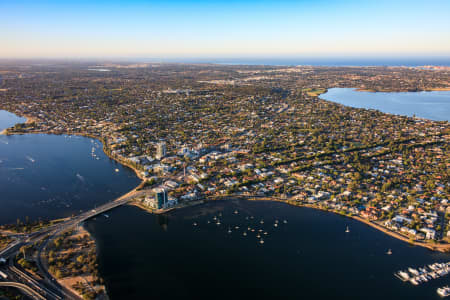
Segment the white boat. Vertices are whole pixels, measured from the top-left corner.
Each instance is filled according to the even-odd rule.
[[[244,231],[243,236],[247,236],[247,232],[245,232]]]
[[[391,249],[387,249],[389,250],[385,253],[388,255],[391,255],[392,254],[392,250]]]
[[[238,211],[236,210],[235,209],[234,214],[238,214]]]
[[[116,167],[115,172],[119,172],[119,168],[118,170]]]
[[[397,273],[400,278],[405,281],[409,280],[410,277],[408,273],[404,271],[400,271]]]
[[[262,238],[260,241],[260,244],[263,244],[264,242],[264,240]]]
[[[194,221],[193,226],[197,226],[197,223],[195,222]]]
[[[416,270],[416,269],[409,267],[408,270],[411,274],[418,276],[420,274],[419,271]]]
[[[228,230],[229,235],[230,234],[232,233],[232,232],[230,228]]]
[[[445,286],[441,288],[439,288],[438,287],[437,292],[440,296],[445,297],[449,296],[450,294],[450,288],[449,286]]]
[[[283,220],[283,223],[286,224],[287,224],[287,220]]]
[[[348,233],[350,232],[350,230],[348,226],[347,225],[345,232]]]
[[[278,227],[278,223],[275,223],[274,226],[277,227]]]

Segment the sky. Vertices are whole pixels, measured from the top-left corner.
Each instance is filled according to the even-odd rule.
[[[450,0],[318,0],[276,1],[267,0],[187,1],[154,1],[134,0],[84,1],[0,0],[0,58],[28,58],[43,57],[47,58],[120,57],[224,57],[377,56],[439,55],[450,56]]]

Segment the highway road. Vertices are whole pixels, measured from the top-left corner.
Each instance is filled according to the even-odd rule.
[[[27,286],[27,285],[15,282],[0,282],[0,287],[13,287],[19,289],[28,296],[32,298],[33,299],[42,300],[46,300],[46,298],[42,296],[38,293],[36,292],[32,289]]]
[[[135,191],[133,190],[117,199],[85,212],[71,218],[65,221],[40,230],[30,234],[25,234],[16,238],[16,240],[0,252],[0,257],[8,259],[9,265],[0,268],[1,270],[5,272],[12,278],[16,279],[17,282],[9,282],[14,284],[28,295],[30,292],[35,294],[33,299],[53,299],[57,300],[62,299],[80,299],[76,294],[58,284],[57,280],[48,272],[47,264],[44,255],[47,246],[59,235],[72,229],[81,223],[91,218],[117,207],[125,204],[135,198],[146,194],[148,191]],[[41,275],[43,276],[43,280],[37,281],[29,274],[15,266],[13,262],[14,258],[22,246],[34,244],[41,241],[38,252],[36,263]],[[37,298],[36,294],[44,298]],[[26,290],[22,287],[25,286]]]

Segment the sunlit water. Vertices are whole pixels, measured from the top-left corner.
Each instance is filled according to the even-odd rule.
[[[450,91],[416,92],[395,92],[391,93],[379,92],[375,93],[369,92],[360,92],[350,88],[333,88],[328,90],[325,94],[320,95],[320,98],[345,105],[358,108],[375,109],[387,113],[410,116],[414,116],[439,121],[450,121]]]

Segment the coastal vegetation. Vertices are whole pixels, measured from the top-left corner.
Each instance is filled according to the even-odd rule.
[[[98,268],[96,248],[95,243],[88,232],[81,228],[77,228],[79,229],[66,232],[56,238],[47,249],[44,255],[48,264],[48,270],[65,287],[74,291],[84,299],[97,299],[97,297],[105,295],[105,288],[103,284],[103,280],[98,273]]]

